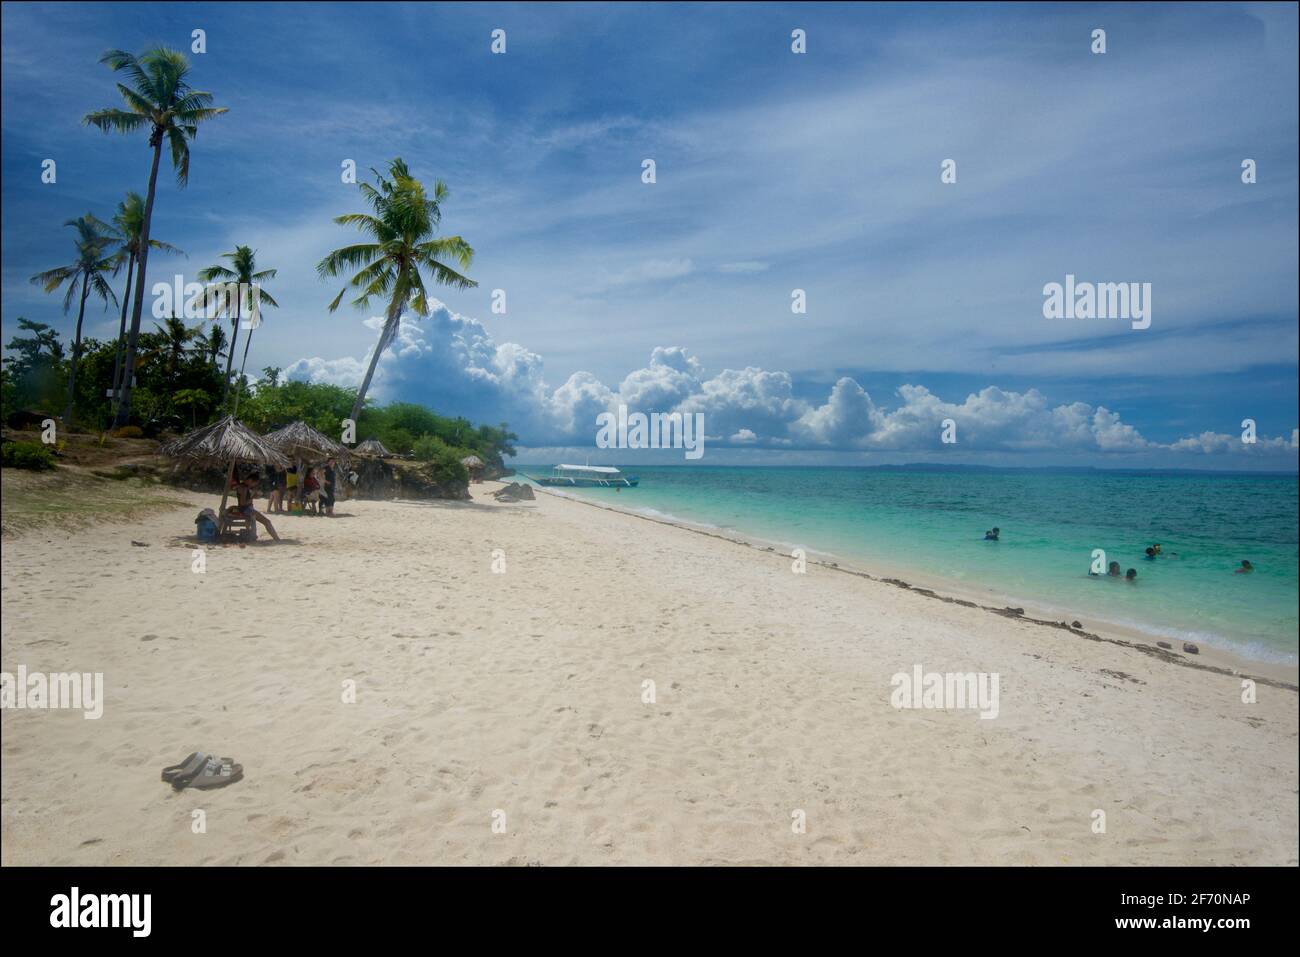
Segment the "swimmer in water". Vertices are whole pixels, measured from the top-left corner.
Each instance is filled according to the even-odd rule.
[[[995,527],[985,533],[984,541],[999,541],[1000,529]]]
[[[1108,577],[1121,577],[1122,573],[1120,564],[1116,561],[1111,561],[1109,564],[1107,573]]]
[[[1156,559],[1156,553],[1154,547],[1148,547],[1145,552],[1144,560],[1153,561]]]
[[[1131,568],[1126,571],[1125,578],[1129,584],[1135,583],[1137,575],[1136,569]]]
[[[1242,560],[1239,568],[1234,570],[1234,574],[1241,574],[1252,573],[1254,570],[1252,563],[1248,560]]]

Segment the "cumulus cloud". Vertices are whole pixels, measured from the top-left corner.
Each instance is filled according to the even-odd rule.
[[[403,318],[391,348],[380,357],[371,393],[377,401],[410,400],[477,421],[507,421],[527,445],[589,444],[595,438],[597,415],[625,405],[630,411],[702,413],[710,442],[747,448],[915,452],[941,449],[945,420],[955,423],[957,445],[962,451],[1127,453],[1156,451],[1210,455],[1275,453],[1297,449],[1297,434],[1244,443],[1239,436],[1206,432],[1167,444],[1149,441],[1111,409],[1082,402],[1054,405],[1038,389],[1016,392],[990,386],[954,402],[918,384],[902,385],[886,402],[878,402],[851,376],[836,380],[824,402],[811,402],[797,396],[789,373],[752,367],[707,373],[698,359],[680,346],[654,347],[646,366],[629,372],[614,389],[589,372],[576,372],[554,389],[545,381],[543,357],[514,342],[497,343],[479,321],[452,312],[436,300],[430,317],[422,320]],[[287,378],[356,387],[371,359],[365,357],[302,358],[286,369]],[[377,331],[383,321],[371,319],[365,325]]]

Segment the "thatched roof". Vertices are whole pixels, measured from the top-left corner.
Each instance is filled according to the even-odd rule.
[[[467,467],[472,469],[479,468],[483,468],[485,464],[482,459],[475,455],[471,455],[461,459],[461,463]]]
[[[374,438],[363,441],[352,450],[356,454],[365,456],[386,457],[395,457],[395,453],[389,450],[382,442]]]
[[[226,416],[215,423],[194,431],[161,447],[158,454],[173,458],[184,459],[210,465],[226,465],[232,461],[267,466],[286,467],[292,463],[278,448],[231,416]]]
[[[267,434],[264,438],[291,459],[316,460],[332,457],[346,457],[348,450],[342,445],[334,441],[305,423],[299,421]]]

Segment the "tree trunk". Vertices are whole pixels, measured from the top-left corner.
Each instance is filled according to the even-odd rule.
[[[126,426],[130,415],[136,353],[142,313],[151,224],[162,145],[162,131],[156,131],[154,138],[154,151],[142,226],[131,325],[129,331],[122,375],[122,387],[114,427]]]
[[[112,382],[112,410],[115,416],[120,396],[120,374],[125,343],[127,316],[130,304],[133,274],[135,262],[135,256],[133,251],[129,256],[125,290],[122,301],[119,334],[117,341]]]
[[[89,290],[87,273],[83,271],[81,275],[81,282],[82,286],[79,309],[69,373],[66,402],[62,420],[65,426],[69,426],[73,410],[76,372],[81,350],[81,335],[85,304]]]
[[[362,383],[358,391],[350,417],[355,424],[358,420],[379,359],[390,340],[390,330],[396,323],[400,323],[401,307],[403,303],[396,298],[390,303],[384,329],[381,332],[379,340]]]
[[[249,346],[253,329],[251,327],[246,333],[246,339],[244,353],[242,358],[238,381],[242,384]],[[233,416],[237,415],[238,407],[241,394],[243,388],[237,388],[233,408],[231,415]]]
[[[225,378],[221,402],[221,411],[224,413],[228,396],[233,359],[233,353],[235,349],[238,337],[240,314],[240,307],[242,299],[242,295],[237,294],[235,308],[232,331],[232,336],[228,350]]]

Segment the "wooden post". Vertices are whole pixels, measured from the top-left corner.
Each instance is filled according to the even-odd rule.
[[[227,475],[220,506],[218,528],[219,529],[218,536],[224,534],[227,529],[228,516],[227,515],[226,506],[228,495],[233,479],[236,461],[232,458]]]

